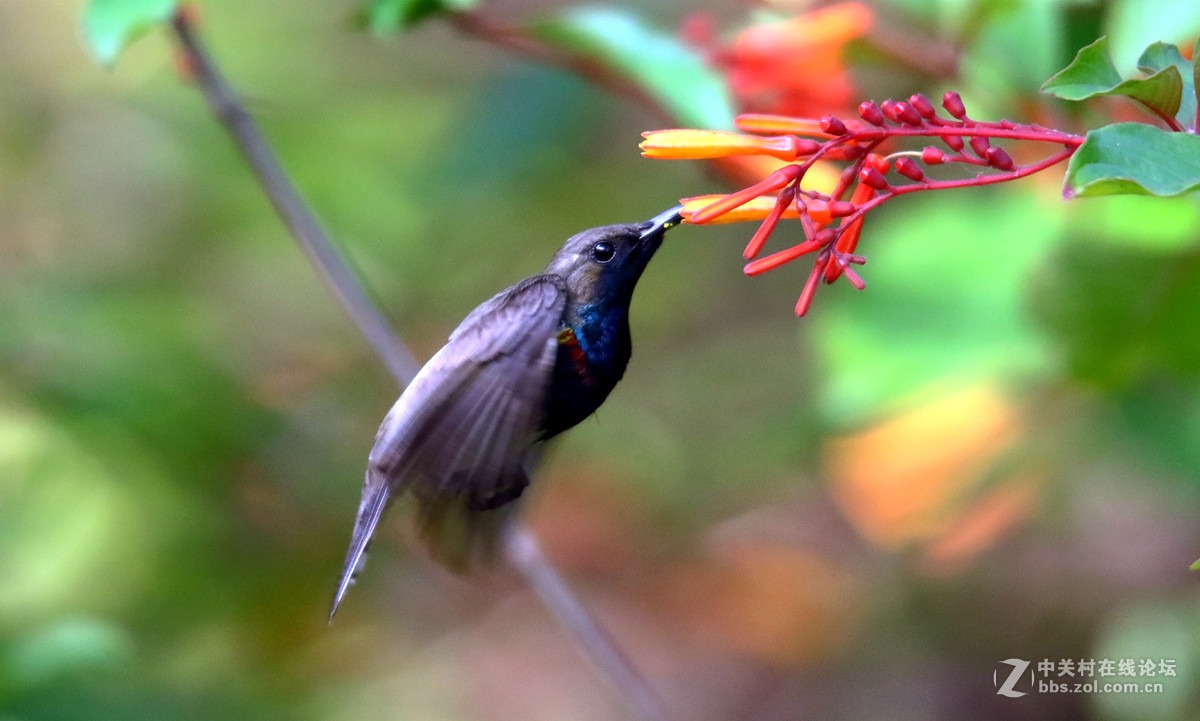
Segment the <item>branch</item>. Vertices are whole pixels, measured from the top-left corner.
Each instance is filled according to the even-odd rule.
[[[291,183],[264,136],[197,37],[186,8],[181,8],[172,19],[172,27],[178,38],[187,63],[219,123],[223,124],[252,168],[265,193],[292,234],[402,388],[408,385],[420,366],[392,329],[385,317],[365,293],[359,281]],[[507,561],[521,575],[569,635],[577,641],[599,670],[623,693],[633,711],[644,721],[664,721],[667,716],[651,687],[610,636],[587,612],[542,553],[532,532],[518,523],[504,531],[504,551]],[[488,35],[496,30],[475,20],[464,24],[466,31]],[[589,70],[580,64],[563,61],[555,64],[565,64],[595,81]],[[524,42],[512,35],[504,44],[524,48]],[[615,78],[603,86],[618,90]]]
[[[197,38],[187,8],[181,8],[172,18],[172,26],[180,42],[187,68],[193,74],[217,120],[225,127],[257,177],[264,192],[296,241],[382,360],[391,374],[402,387],[409,383],[421,366],[392,329],[386,318],[369,297],[327,233],[303,200],[281,166],[264,135]]]
[[[622,692],[638,717],[647,721],[665,721],[669,718],[661,702],[647,682],[609,633],[592,619],[541,551],[535,535],[523,525],[515,524],[506,530],[503,541],[505,557],[535,592],[559,622],[588,655],[602,673],[610,679]]]

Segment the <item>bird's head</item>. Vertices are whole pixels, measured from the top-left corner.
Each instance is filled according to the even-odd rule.
[[[569,238],[547,267],[546,273],[558,275],[564,279],[578,302],[586,303],[621,302],[627,303],[644,269],[662,243],[665,232],[681,222],[678,206],[641,223],[605,226],[586,230]]]

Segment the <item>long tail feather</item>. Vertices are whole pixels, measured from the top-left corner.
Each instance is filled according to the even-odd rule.
[[[371,489],[363,500],[357,516],[350,545],[339,581],[334,594],[329,618],[331,623],[341,602],[357,576],[374,532],[383,513],[387,506],[391,493],[390,485],[385,479],[371,479],[372,468],[367,469],[366,488]]]

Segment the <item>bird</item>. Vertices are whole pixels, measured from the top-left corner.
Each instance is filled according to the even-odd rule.
[[[360,570],[373,535],[389,503],[409,491],[415,498],[419,535],[434,559],[455,572],[464,572],[493,558],[499,536],[511,520],[544,443],[590,416],[605,400],[623,375],[632,352],[628,313],[634,288],[669,230],[683,221],[679,205],[640,223],[612,225],[588,229],[568,238],[543,272],[516,283],[475,308],[450,335],[446,344],[422,367],[383,419],[368,459],[363,490],[347,555],[333,598],[330,622]]]

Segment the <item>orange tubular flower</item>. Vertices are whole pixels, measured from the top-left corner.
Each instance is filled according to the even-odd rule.
[[[643,140],[639,146],[644,157],[659,159],[707,159],[743,155],[764,155],[783,160],[794,160],[798,157],[812,154],[821,147],[816,141],[799,138],[793,135],[771,136],[767,137],[723,131],[686,129],[668,129],[643,133]]]

